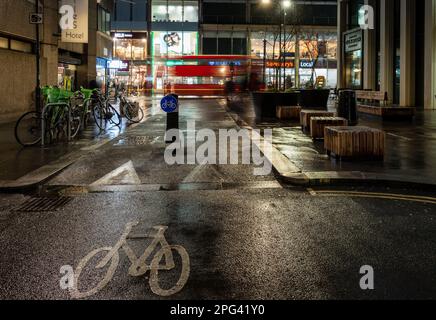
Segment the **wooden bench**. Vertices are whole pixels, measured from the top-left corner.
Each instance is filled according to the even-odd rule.
[[[300,118],[301,107],[299,106],[277,106],[276,109],[276,114],[277,118],[281,120],[298,119]]]
[[[347,119],[339,117],[311,117],[310,120],[310,134],[313,139],[323,139],[324,137],[324,128],[327,126],[348,126],[348,122]]]
[[[415,114],[415,108],[411,107],[406,107],[388,106],[388,99],[387,92],[375,91],[361,91],[357,90],[356,93],[356,99],[358,100],[357,107],[358,112],[375,116],[383,117],[381,118],[386,119],[397,119],[412,118]]]
[[[300,123],[302,127],[302,130],[305,131],[310,132],[310,121],[311,117],[334,117],[336,113],[332,112],[315,110],[301,110],[300,115]]]
[[[365,100],[363,101],[372,103],[377,102],[379,107],[381,102],[382,106],[386,106],[388,102],[388,97],[387,92],[377,91],[369,91],[357,90],[356,93],[356,99],[359,100]]]
[[[375,158],[379,159],[384,157],[385,143],[386,136],[385,132],[380,130],[362,126],[358,126],[354,127],[325,127],[324,138],[324,146],[329,155],[333,155],[337,157],[354,158],[358,157],[363,158]]]

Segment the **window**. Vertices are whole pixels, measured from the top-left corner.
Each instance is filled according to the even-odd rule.
[[[223,3],[215,2],[211,3],[206,1],[203,5],[203,23],[212,23],[235,24],[246,23],[245,17],[246,13],[246,8],[244,3]]]
[[[182,20],[189,22],[198,22],[198,2],[196,1],[184,1],[184,19]]]
[[[97,25],[98,31],[100,31],[109,35],[110,35],[110,19],[111,21],[110,13],[102,7],[100,6],[98,6],[98,18]]]
[[[132,9],[132,20],[136,22],[138,21],[145,22],[147,19],[147,1],[145,0],[135,0],[134,3],[136,4],[132,4],[133,8]]]
[[[153,42],[155,56],[174,56],[189,55],[193,55],[197,54],[197,40],[198,36],[197,32],[178,32],[174,31],[164,32],[157,31],[159,32],[154,32],[154,44]]]
[[[152,13],[153,21],[191,22],[198,22],[198,1],[178,0],[159,0],[157,1],[153,1],[152,9]]]
[[[127,2],[121,1],[116,1],[115,3],[115,7],[116,21],[131,21],[131,4]]]
[[[0,48],[7,49],[9,48],[9,42],[7,38],[0,37]]]
[[[13,50],[28,53],[32,53],[32,44],[27,42],[24,42],[16,40],[10,40],[10,49]]]
[[[183,6],[182,1],[171,1],[167,7],[168,9],[168,17],[170,21],[183,21]]]
[[[204,36],[203,41],[203,54],[216,54],[217,52],[217,38],[205,38]]]

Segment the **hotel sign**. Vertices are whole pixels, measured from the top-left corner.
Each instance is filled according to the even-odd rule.
[[[60,5],[59,12],[61,16],[59,24],[61,28],[62,32],[61,41],[71,43],[88,43],[88,19],[89,9],[88,11],[89,1],[87,0],[61,0]]]
[[[344,36],[345,50],[346,53],[361,50],[363,47],[362,42],[363,44],[363,34],[361,30],[357,30],[350,33],[346,33]]]

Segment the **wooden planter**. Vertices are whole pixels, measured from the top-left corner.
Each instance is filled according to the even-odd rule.
[[[302,127],[303,131],[307,131],[310,132],[310,121],[311,117],[333,117],[335,116],[334,112],[323,111],[311,110],[302,110],[300,113],[300,123]]]
[[[281,120],[300,119],[301,106],[277,106],[276,109],[276,117]]]
[[[330,127],[337,126],[346,126],[348,125],[348,121],[344,118],[338,117],[311,117],[310,120],[310,133],[312,138],[315,139],[323,139],[324,137],[324,128],[328,126]]]
[[[375,158],[379,159],[384,157],[385,141],[386,136],[384,131],[367,127],[358,126],[356,127],[325,127],[324,138],[325,136],[324,146],[328,153],[337,157],[354,158],[358,157],[365,158]]]

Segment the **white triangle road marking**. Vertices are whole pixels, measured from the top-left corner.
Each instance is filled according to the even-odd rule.
[[[131,160],[97,180],[89,185],[91,186],[114,185],[137,185],[142,183],[135,169],[132,161]]]

